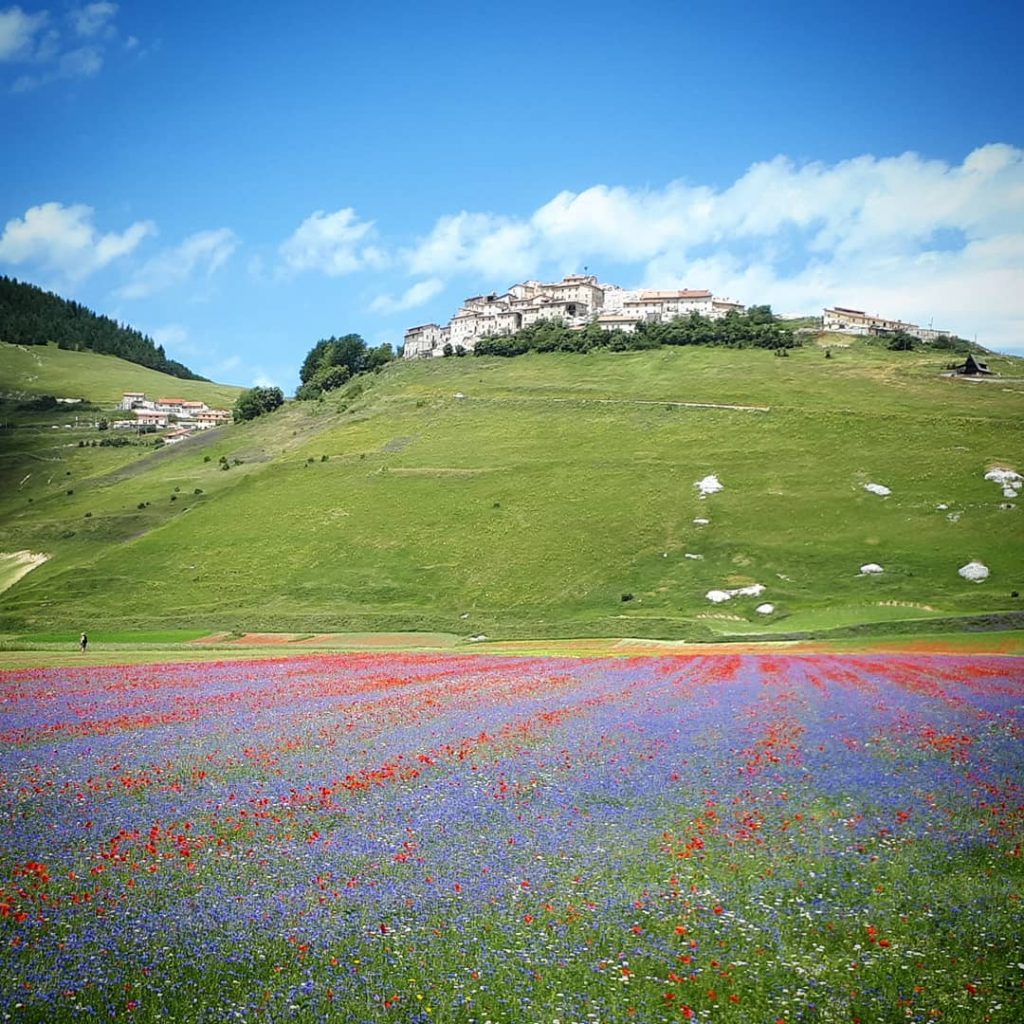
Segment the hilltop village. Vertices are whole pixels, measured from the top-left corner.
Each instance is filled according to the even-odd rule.
[[[708,289],[630,290],[611,284],[601,284],[594,275],[570,275],[555,283],[529,281],[514,285],[505,293],[468,297],[446,326],[431,323],[412,327],[404,334],[404,358],[411,359],[435,357],[458,352],[471,352],[481,338],[509,336],[541,320],[561,320],[568,328],[582,329],[593,322],[604,329],[633,333],[641,323],[663,323],[694,314],[718,320],[732,313],[744,313],[745,305],[729,298],[715,296]],[[823,311],[821,329],[857,334],[888,334],[902,331],[928,342],[948,332],[922,328],[913,324],[838,306]]]
[[[560,320],[568,326],[581,328],[595,322],[605,329],[632,333],[641,321],[669,320],[695,313],[714,318],[724,317],[731,311],[742,312],[745,307],[740,303],[714,296],[708,290],[627,290],[615,285],[601,284],[594,275],[570,275],[555,283],[529,281],[514,285],[502,296],[495,293],[467,298],[446,327],[431,323],[411,328],[404,335],[404,356],[408,359],[439,356],[454,350],[472,351],[481,338],[511,335],[541,320]]]

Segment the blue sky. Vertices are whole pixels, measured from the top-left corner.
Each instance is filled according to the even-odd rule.
[[[169,355],[218,380],[295,387],[300,360],[320,337],[351,332],[398,344],[411,324],[448,320],[464,296],[584,269],[621,286],[693,287],[790,313],[819,313],[824,304],[840,304],[949,329],[1000,350],[1024,353],[1024,78],[1017,52],[1024,14],[1007,3],[704,3],[564,4],[246,3],[0,2],[0,113],[6,158],[0,164],[0,272],[42,285],[138,327],[164,344]]]

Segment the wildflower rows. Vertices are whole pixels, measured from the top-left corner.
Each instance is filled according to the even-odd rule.
[[[993,657],[708,656],[595,660],[357,655],[265,661],[0,672],[0,1020],[546,1022],[1007,1022],[1024,1021],[1024,684],[1019,660]]]

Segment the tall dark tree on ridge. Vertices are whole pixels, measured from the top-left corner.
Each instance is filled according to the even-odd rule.
[[[105,316],[97,314],[80,303],[60,297],[37,286],[0,275],[0,341],[23,345],[44,345],[52,343],[65,350],[87,350],[102,354],[109,354],[182,379],[206,380],[181,363],[167,357],[164,348],[139,331]]]

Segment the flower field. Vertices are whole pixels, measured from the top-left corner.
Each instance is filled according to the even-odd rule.
[[[1013,658],[936,656],[709,656],[591,659],[371,654],[214,663],[0,673],[0,1020],[559,1022],[1020,1022],[1024,1015],[1024,665]]]

